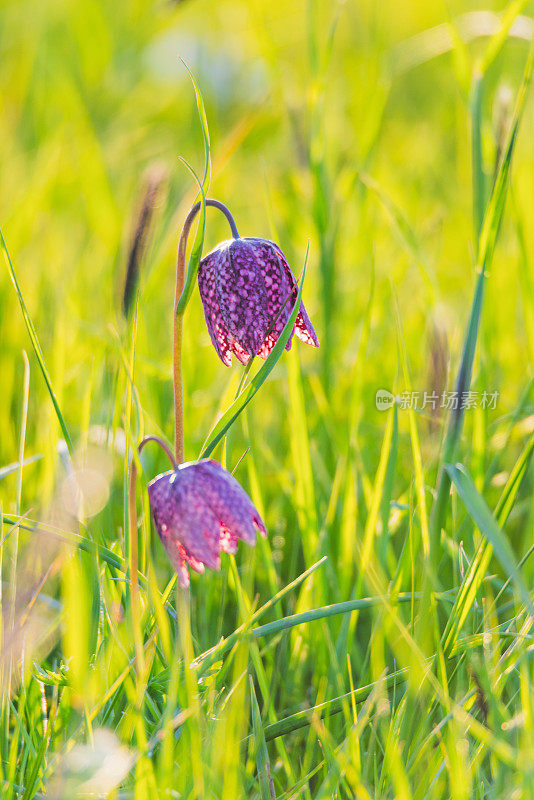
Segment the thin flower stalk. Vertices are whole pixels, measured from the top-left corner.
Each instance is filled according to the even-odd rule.
[[[177,257],[173,331],[173,376],[174,398],[174,418],[175,422],[174,441],[175,460],[179,464],[184,461],[184,433],[183,400],[182,351],[183,329],[183,317],[186,305],[183,300],[183,293],[185,282],[185,268],[187,243],[192,224],[202,206],[200,200],[190,210],[184,222],[179,241]],[[225,215],[230,225],[231,231],[234,238],[239,238],[239,236],[235,222],[228,208],[222,202],[212,199],[205,199],[205,205],[217,208]]]

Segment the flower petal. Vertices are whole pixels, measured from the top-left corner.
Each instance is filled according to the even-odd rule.
[[[242,348],[235,338],[231,337],[231,350],[236,356],[241,363],[246,366],[252,357],[253,356]]]
[[[221,525],[220,532],[220,545],[221,551],[230,554],[234,554],[237,552],[238,536],[229,529],[223,525]]]
[[[198,462],[198,472],[202,473],[202,479],[205,501],[218,518],[221,525],[233,535],[251,545],[255,544],[257,530],[265,537],[266,533],[265,526],[256,508],[244,490],[233,476],[219,464],[215,461],[206,459]]]
[[[245,241],[252,243],[266,288],[268,325],[260,348],[256,354],[265,359],[271,351],[279,337],[291,313],[292,305],[291,298],[294,292],[296,285],[290,270],[286,271],[283,264],[285,260],[281,250],[272,242],[268,240],[250,238]],[[292,333],[285,348],[290,349]]]
[[[175,567],[179,559],[186,560],[196,571],[202,571],[201,564],[217,570],[220,566],[219,521],[216,516],[205,502],[203,488],[197,479],[193,463],[182,465],[176,471],[172,470],[157,477],[149,484],[148,488],[151,507],[156,527],[171,561]]]
[[[237,239],[232,241],[227,250],[228,257],[221,261],[216,277],[218,297],[225,325],[229,332],[244,351],[250,355],[256,354],[268,326],[266,292],[254,247],[244,239]]]
[[[319,347],[319,341],[303,304],[301,303],[299,311],[296,318],[295,327],[295,335],[304,342],[315,347]]]
[[[189,572],[186,565],[183,561],[177,567],[170,558],[172,564],[175,569],[177,573],[179,582],[182,589],[187,589],[190,585],[190,579]]]
[[[201,260],[198,272],[198,278],[199,290],[203,306],[206,323],[211,340],[220,358],[226,366],[231,366],[232,359],[231,337],[224,323],[216,288],[216,278],[222,262],[228,258],[228,250],[217,248]]]
[[[244,490],[231,474],[215,461],[205,460],[186,463],[158,476],[149,483],[148,490],[152,513],[157,530],[182,587],[187,589],[190,580],[188,566],[199,572],[204,572],[205,566],[215,569],[220,569],[220,552],[236,553],[239,538],[251,545],[255,544],[257,531],[266,536],[265,526],[257,510]]]
[[[301,302],[295,323],[294,332],[299,339],[312,346],[319,347],[319,342],[317,336],[309,318],[303,303]],[[290,308],[292,309],[297,296],[298,289],[296,280],[279,247],[273,243],[279,254],[281,259],[282,265],[288,276],[288,280],[292,280],[295,292],[293,300],[290,304]]]

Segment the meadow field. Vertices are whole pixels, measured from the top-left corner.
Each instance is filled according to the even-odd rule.
[[[494,0],[116,0],[0,0],[0,773],[1,800],[41,798],[323,800],[534,800],[534,230],[534,93],[530,90],[534,57],[534,2]],[[173,342],[176,255],[182,224],[192,204],[213,197],[230,207],[241,236],[274,240],[283,248],[321,347],[298,340],[284,351],[294,314],[267,360],[224,366],[211,343],[195,276],[199,258],[229,236],[228,223],[217,209],[202,206],[187,262],[193,290],[183,317],[183,396],[185,461],[213,457],[235,475],[265,522],[267,536],[221,557],[220,569],[192,575],[190,589],[182,589],[151,518],[147,483],[170,467],[153,441],[138,454],[144,436],[174,437]]]

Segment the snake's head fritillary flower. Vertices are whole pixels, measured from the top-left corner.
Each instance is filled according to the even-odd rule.
[[[219,570],[221,552],[236,553],[239,538],[251,546],[255,545],[257,532],[266,537],[266,529],[258,512],[246,493],[234,477],[218,463],[209,459],[185,463],[152,479],[148,487],[150,505],[157,530],[182,587],[187,589],[190,581],[187,566],[202,574],[206,567]]]
[[[234,354],[243,365],[256,355],[266,358],[276,343],[291,313],[298,294],[297,282],[281,249],[273,242],[263,238],[235,238],[223,242],[201,260],[198,273],[198,283],[208,329],[213,345],[224,364],[230,366]],[[318,339],[304,307],[301,303],[286,349],[290,349],[294,332],[303,341],[315,347],[319,346]]]

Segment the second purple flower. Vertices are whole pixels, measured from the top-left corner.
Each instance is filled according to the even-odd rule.
[[[229,240],[221,243],[201,260],[198,273],[198,283],[208,329],[213,345],[224,364],[228,366],[232,363],[232,354],[244,365],[255,355],[266,358],[276,343],[291,313],[298,291],[296,280],[280,248],[270,240],[246,237]],[[293,329],[285,349],[290,349],[294,332],[303,341],[315,347],[319,346],[318,339],[302,302]]]
[[[218,463],[208,458],[198,461],[181,464],[153,479],[148,486],[150,505],[157,530],[171,562],[177,572],[182,588],[189,586],[188,565],[198,572],[204,572],[204,567],[219,570],[221,552],[236,553],[239,538],[252,546],[256,541],[256,533],[266,536],[265,526],[257,510],[246,493],[234,477]]]

